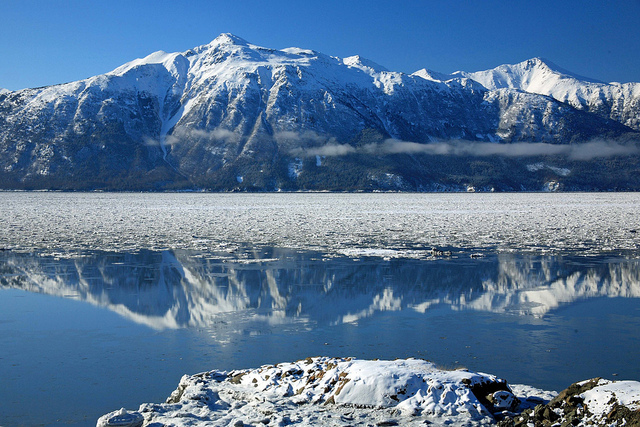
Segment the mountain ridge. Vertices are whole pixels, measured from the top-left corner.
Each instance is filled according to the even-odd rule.
[[[604,118],[610,118],[626,125],[636,130],[640,130],[640,119],[638,113],[640,109],[640,83],[606,83],[576,75],[540,58],[534,58],[512,65],[502,65],[490,70],[476,72],[472,73],[458,72],[459,75],[475,80],[490,90],[505,88],[517,89],[532,93],[550,96],[559,101],[566,103],[580,110],[587,111]]]
[[[507,157],[494,162],[501,171],[469,173],[478,160],[475,156],[453,159],[433,154],[433,142],[568,144],[615,138],[625,144],[639,127],[640,86],[623,86],[622,92],[598,85],[600,92],[615,93],[616,107],[575,104],[557,98],[560,89],[541,94],[530,92],[512,76],[532,76],[508,70],[446,75],[425,70],[410,74],[391,71],[357,55],[341,59],[303,48],[271,49],[255,45],[225,32],[211,42],[183,52],[156,52],[129,62],[105,74],[55,86],[0,93],[0,189],[192,189],[268,191],[277,190],[405,190],[430,191],[437,188],[454,189],[473,187],[511,191],[545,189],[550,177],[508,177],[515,166],[524,175],[527,167]],[[380,150],[390,141],[412,142],[411,152],[404,152]],[[504,87],[488,88],[490,79],[505,78]],[[600,83],[583,83],[587,89]]]

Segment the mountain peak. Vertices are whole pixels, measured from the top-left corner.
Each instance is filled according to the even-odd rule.
[[[538,57],[534,57],[513,66],[514,67],[520,67],[526,70],[543,70],[557,74],[563,77],[571,78],[579,80],[583,82],[596,83],[604,83],[598,80],[582,76],[567,70],[544,58]]]
[[[558,67],[550,61],[544,58],[540,57],[534,57],[529,59],[522,62],[520,63],[523,64],[529,68],[538,67],[542,66],[543,67],[551,68]]]
[[[245,46],[249,44],[247,41],[242,38],[237,36],[230,33],[222,33],[217,37],[213,41],[208,44],[211,46],[228,45],[232,45]]]
[[[342,60],[344,64],[352,67],[361,68],[367,68],[372,70],[376,72],[389,71],[386,68],[372,61],[362,57],[359,55],[355,55],[353,56],[347,57]]]
[[[420,77],[424,79],[439,82],[445,82],[459,76],[454,74],[446,74],[434,71],[426,68],[423,68],[411,74],[414,76]]]
[[[503,88],[513,88],[529,92],[550,95],[548,87],[556,85],[560,82],[564,84],[574,84],[579,85],[587,83],[592,83],[603,84],[602,82],[575,74],[560,67],[545,58],[535,57],[515,64],[505,64],[489,70],[469,73],[465,72],[456,73],[474,80],[491,90]]]
[[[534,57],[515,64],[504,64],[497,67],[492,70],[487,70],[490,71],[499,70],[503,72],[508,72],[514,74],[524,75],[538,72],[547,73],[552,73],[558,75],[570,75],[571,73],[563,69],[547,59],[539,57]]]

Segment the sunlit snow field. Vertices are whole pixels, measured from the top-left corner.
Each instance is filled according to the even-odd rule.
[[[246,368],[316,356],[353,356],[364,359],[425,358],[445,367],[463,367],[549,390],[565,388],[572,382],[598,376],[613,379],[640,379],[640,217],[640,194],[218,194],[0,193],[0,425],[93,425],[100,415],[121,407],[136,408],[142,402],[162,402],[176,386],[181,376],[212,369]]]

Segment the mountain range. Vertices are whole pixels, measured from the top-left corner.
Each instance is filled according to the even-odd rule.
[[[72,83],[15,91],[0,90],[0,189],[105,190],[317,191],[463,191],[640,190],[640,83],[603,83],[575,75],[539,58],[476,73],[458,72],[449,75],[423,69],[412,74],[394,72],[359,56],[340,58],[301,48],[277,50],[257,46],[231,34],[222,34],[208,44],[178,53],[157,52],[123,65],[110,72]]]

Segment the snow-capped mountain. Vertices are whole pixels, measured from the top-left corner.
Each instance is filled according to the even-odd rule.
[[[538,58],[534,58],[514,65],[502,65],[494,69],[470,73],[462,72],[454,73],[451,77],[463,76],[475,80],[490,90],[505,88],[517,89],[530,93],[550,96],[557,100],[569,104],[578,109],[590,112],[604,118],[609,118],[624,124],[636,130],[640,130],[640,83],[604,83],[573,74],[548,61]]]
[[[108,73],[72,83],[0,94],[0,188],[125,189],[207,188],[217,190],[296,190],[300,189],[359,190],[393,189],[422,190],[482,188],[502,190],[541,189],[558,180],[565,180],[567,188],[584,185],[583,180],[528,171],[525,164],[511,155],[489,160],[471,155],[444,156],[434,141],[474,141],[479,144],[512,143],[562,144],[588,141],[597,137],[620,137],[632,131],[633,117],[624,123],[574,108],[552,97],[523,91],[520,87],[486,87],[484,82],[463,74],[449,76],[423,71],[410,75],[394,72],[356,55],[343,59],[300,48],[277,50],[260,47],[230,34],[222,34],[210,43],[181,53],[158,52],[128,63]],[[640,188],[639,177],[621,188]]]

